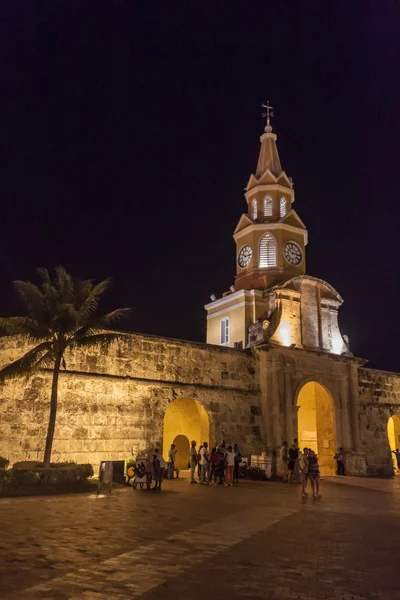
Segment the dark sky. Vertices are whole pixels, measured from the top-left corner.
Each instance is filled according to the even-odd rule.
[[[212,292],[219,295],[233,283],[236,249],[231,235],[242,212],[246,210],[243,189],[256,164],[263,125],[260,104],[268,98],[275,108],[274,128],[283,167],[295,183],[297,212],[308,227],[307,272],[331,283],[345,299],[339,320],[355,354],[370,359],[370,366],[400,371],[399,189],[400,91],[400,3],[392,1],[235,2],[37,1],[7,1],[0,7],[1,123],[0,315],[12,315],[21,312],[12,290],[12,279],[34,279],[36,266],[65,265],[74,275],[86,278],[113,278],[114,285],[103,307],[131,306],[134,311],[126,328],[136,331],[204,341],[205,335],[204,305]]]

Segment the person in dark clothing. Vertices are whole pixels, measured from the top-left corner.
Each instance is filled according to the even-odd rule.
[[[308,465],[307,470],[308,478],[311,484],[312,492],[312,496],[315,498],[321,496],[319,489],[320,489],[320,476],[318,460],[317,456],[313,450],[309,449],[308,458]]]
[[[400,452],[398,448],[395,449],[397,450],[393,450],[392,453],[395,455],[397,464],[397,470],[400,470]]]
[[[219,469],[220,455],[215,446],[213,448],[210,455],[210,485],[212,485],[213,479],[214,476],[214,485],[216,485],[217,481],[217,477],[219,473]]]
[[[221,485],[225,484],[225,478],[224,478],[226,462],[226,450],[224,446],[225,445],[220,445],[217,450],[219,455],[218,471],[219,479],[219,484]],[[224,442],[221,443],[224,444]]]
[[[345,474],[344,459],[344,452],[342,447],[340,447],[338,451],[338,452],[335,453],[334,458],[336,460],[337,464],[337,475],[340,476],[344,476]]]
[[[298,459],[299,454],[299,450],[294,443],[293,445],[289,448],[288,455],[288,465],[289,475],[288,482],[290,483],[294,483],[295,481],[295,466]]]
[[[238,448],[237,444],[234,444],[233,449],[233,450],[235,454],[235,461],[234,470],[233,483],[238,483],[239,481],[239,466],[242,460],[239,448]]]

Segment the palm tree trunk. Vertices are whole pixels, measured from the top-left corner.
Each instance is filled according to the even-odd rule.
[[[49,467],[50,463],[51,454],[54,434],[56,418],[57,409],[58,393],[58,383],[60,367],[62,357],[61,355],[56,357],[53,372],[51,395],[50,412],[46,443],[44,457],[44,467]]]

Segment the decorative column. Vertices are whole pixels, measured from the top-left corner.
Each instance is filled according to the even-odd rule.
[[[357,364],[350,362],[349,367],[349,378],[350,398],[351,414],[352,434],[353,446],[355,451],[357,452],[361,451],[361,447],[359,426],[358,403],[359,399],[358,386],[358,373]]]
[[[351,441],[349,433],[349,416],[348,405],[349,399],[348,397],[349,393],[348,378],[340,378],[339,381],[340,401],[341,409],[340,413],[341,415],[342,442],[343,448],[347,451],[351,450]]]
[[[280,393],[279,386],[278,369],[272,362],[271,366],[272,370],[271,385],[272,406],[273,406],[272,414],[273,422],[273,426],[275,442],[275,447],[280,447],[282,439],[282,429],[280,420],[281,416],[280,412]]]
[[[286,439],[289,445],[292,443],[294,438],[293,433],[293,405],[292,384],[292,380],[290,371],[290,367],[286,366],[284,371],[285,383],[285,406],[286,428]]]

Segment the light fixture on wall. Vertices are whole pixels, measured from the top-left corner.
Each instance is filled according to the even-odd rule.
[[[289,323],[285,321],[280,323],[278,336],[279,335],[280,342],[285,346],[290,346],[292,342],[291,341],[291,328]]]

